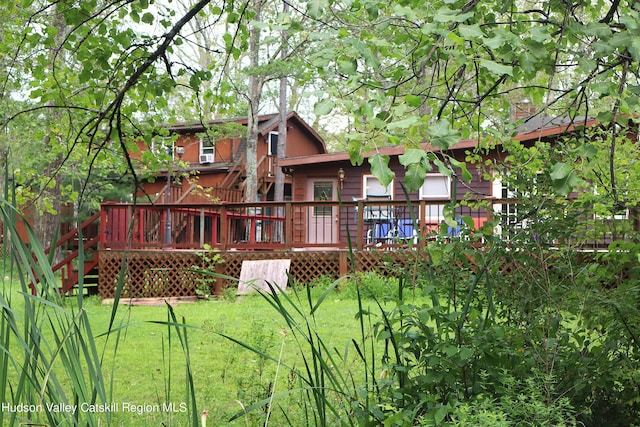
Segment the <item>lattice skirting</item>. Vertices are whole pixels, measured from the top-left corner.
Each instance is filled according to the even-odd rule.
[[[335,279],[355,271],[376,271],[381,274],[389,274],[415,260],[419,253],[412,251],[363,251],[354,253],[353,260],[347,251],[292,251],[270,252],[249,251],[245,252],[218,252],[223,262],[218,264],[203,265],[203,260],[195,252],[183,251],[132,251],[128,252],[108,250],[100,252],[99,277],[99,292],[102,298],[113,298],[121,275],[122,261],[126,256],[127,264],[124,272],[122,296],[130,298],[147,297],[175,297],[196,295],[196,289],[208,288],[210,294],[219,294],[226,287],[235,287],[237,283],[229,279],[215,278],[198,272],[204,270],[237,279],[239,278],[243,260],[291,259],[290,274],[293,283],[308,283],[321,276],[327,276]]]

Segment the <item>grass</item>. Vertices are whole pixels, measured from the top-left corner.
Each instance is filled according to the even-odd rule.
[[[94,297],[83,300],[83,306],[95,335],[96,347],[105,351],[102,366],[106,388],[112,392],[108,402],[117,405],[109,421],[110,425],[188,425],[187,413],[182,412],[188,402],[185,357],[175,335],[167,325],[170,313],[190,327],[183,329],[188,337],[189,357],[198,411],[208,411],[208,425],[263,425],[268,418],[271,425],[282,425],[286,418],[296,426],[295,417],[306,418],[298,404],[295,390],[299,388],[299,379],[281,366],[300,368],[303,363],[300,347],[290,329],[265,299],[257,295],[249,295],[235,301],[221,300],[205,300],[173,307],[169,312],[167,306],[120,306],[115,322],[119,335],[102,335],[108,330],[113,308]],[[328,348],[340,355],[341,372],[352,372],[354,376],[361,375],[362,368],[355,351],[348,350],[352,337],[360,335],[360,323],[356,320],[358,301],[351,298],[341,298],[341,294],[330,292],[315,316],[317,331]],[[255,403],[277,395],[274,406],[249,413],[230,423],[232,417]],[[76,298],[66,298],[63,304],[74,311],[78,304]],[[232,337],[259,351],[253,352],[223,337]],[[281,365],[265,357],[260,357],[261,352],[281,361]],[[105,416],[98,415],[98,420],[107,421]]]

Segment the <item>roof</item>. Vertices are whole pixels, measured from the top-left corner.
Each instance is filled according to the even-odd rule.
[[[235,123],[245,125],[248,123],[248,116],[241,117],[213,119],[206,122],[200,121],[195,121],[163,124],[163,127],[177,133],[192,133],[203,132],[209,127],[231,123]],[[258,116],[258,133],[264,136],[270,132],[278,130],[280,119],[279,113],[272,113]],[[287,112],[287,123],[291,120],[296,120],[302,127],[303,131],[309,134],[320,146],[322,152],[326,152],[326,146],[323,138],[294,111]]]
[[[580,118],[558,117],[551,117],[544,115],[536,115],[525,120],[518,128],[518,133],[514,139],[521,141],[531,140],[547,136],[556,135],[573,131],[581,127],[590,127],[597,124],[597,120],[592,117]]]
[[[594,118],[578,119],[551,117],[541,115],[529,118],[518,127],[518,133],[513,139],[519,141],[530,141],[554,135],[562,134],[566,132],[570,132],[580,127],[590,127],[598,123]],[[350,161],[350,154],[346,152],[326,153],[325,154],[293,157],[279,160],[279,165],[284,167],[289,166],[295,166],[320,163],[328,163],[346,161]],[[375,154],[382,154],[392,156],[404,154],[405,146],[387,146],[365,153],[363,157],[367,158]],[[463,150],[476,147],[479,141],[478,139],[467,139],[460,141],[451,147],[447,151]],[[423,143],[420,147],[426,151],[442,151],[442,149],[434,146],[429,143]]]
[[[246,125],[248,121],[248,116],[241,116],[243,117],[213,119],[208,121],[188,121],[173,123],[166,123],[162,125],[162,127],[179,133],[201,132],[206,130],[206,128],[218,125],[223,125],[227,123],[236,123]],[[277,114],[262,115],[258,116],[259,123],[270,120],[274,117],[277,117]]]

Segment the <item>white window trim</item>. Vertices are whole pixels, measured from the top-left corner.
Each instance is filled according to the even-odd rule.
[[[601,215],[594,213],[592,217],[596,220],[628,220],[629,218],[629,209],[625,207],[625,211],[623,214],[605,215]]]
[[[210,138],[207,136],[200,136],[199,139],[199,155],[209,154],[213,155],[215,160],[215,141],[211,138],[212,143],[212,147],[206,147],[207,150],[211,150],[209,151],[204,152],[205,148],[203,142],[204,142],[204,138]]]
[[[419,190],[419,195],[420,199],[445,199],[443,198],[450,199],[451,197],[451,177],[445,174],[439,173],[428,173],[425,177],[425,181]],[[446,194],[425,194],[426,183],[427,177],[444,177],[446,180],[446,187],[447,189]]]
[[[389,198],[393,200],[394,196],[394,184],[395,180],[392,180],[387,187],[387,192],[382,194],[367,194],[367,181],[370,179],[375,179],[379,182],[378,178],[371,174],[363,175],[362,188],[362,193],[363,199],[367,199],[368,196],[389,196]]]
[[[151,145],[151,149],[152,153],[157,156],[157,155],[168,154],[168,148],[171,147],[171,151],[170,155],[172,160],[174,160],[175,154],[175,138],[171,137],[156,136],[152,138]],[[162,149],[162,152],[159,147],[159,145]],[[170,146],[168,142],[170,142]]]
[[[267,146],[267,154],[270,156],[277,156],[277,144],[276,145],[275,150],[276,148],[276,152],[272,152],[272,146],[271,142],[272,140],[272,136],[279,136],[279,133],[274,131],[270,131],[267,136],[266,142]]]

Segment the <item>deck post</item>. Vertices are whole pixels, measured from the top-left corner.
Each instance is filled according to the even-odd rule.
[[[364,202],[361,200],[359,200],[357,206],[357,234],[356,249],[359,251],[363,250],[364,238]]]
[[[205,222],[204,207],[200,207],[200,221],[199,240],[200,248],[204,248],[204,240],[205,226]],[[214,228],[212,225],[212,232]],[[214,243],[213,239],[211,243]]]
[[[340,277],[344,277],[350,273],[349,268],[349,252],[342,249],[339,253],[339,273]]]
[[[215,271],[218,276],[215,281],[214,288],[214,296],[218,297],[222,296],[223,288],[225,281],[222,277],[225,273],[225,267],[224,263],[217,263],[215,266]]]
[[[288,201],[285,205],[284,220],[284,226],[285,250],[291,250],[292,246],[292,238],[293,234],[292,230],[293,226],[293,205]]]
[[[419,205],[419,215],[418,230],[418,234],[419,236],[423,236],[427,233],[426,226],[426,209],[427,211],[428,207],[426,204],[425,200],[420,200]]]
[[[107,226],[107,207],[102,203],[100,210],[100,221],[99,234],[100,238],[99,243],[99,250],[102,250],[106,248],[106,236],[108,227]]]
[[[227,245],[228,224],[227,221],[227,209],[225,205],[222,205],[220,209],[220,222],[221,226],[220,229],[220,251],[226,251]]]

